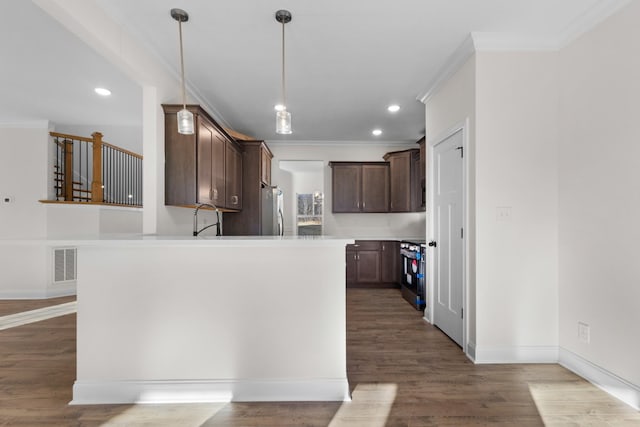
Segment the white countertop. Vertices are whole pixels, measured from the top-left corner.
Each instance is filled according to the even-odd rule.
[[[424,236],[399,236],[401,237],[393,236],[387,236],[383,237],[379,236],[369,236],[365,237],[350,237],[355,240],[368,241],[366,240],[375,241],[405,241],[412,242],[418,240],[424,240],[427,238]]]
[[[185,246],[204,246],[208,247],[217,246],[263,246],[267,247],[280,246],[323,246],[344,245],[359,240],[396,241],[408,241],[425,240],[425,236],[360,236],[356,237],[318,236],[203,236],[194,237],[187,235],[154,235],[132,234],[106,234],[97,236],[71,236],[43,238],[13,239],[0,239],[0,245],[25,245],[44,244],[48,246],[72,246],[117,245],[153,246],[162,245]]]
[[[241,246],[252,247],[261,246],[265,247],[284,246],[342,246],[354,242],[353,238],[326,236],[206,236],[160,235],[121,234],[110,235],[49,238],[15,239],[0,239],[0,245],[19,245],[42,244],[49,246],[119,246],[123,245],[130,246],[177,246],[222,247],[237,247]]]

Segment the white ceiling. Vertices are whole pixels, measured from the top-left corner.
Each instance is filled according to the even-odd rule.
[[[142,117],[141,106],[142,89],[29,0],[0,0],[0,5],[6,18],[0,26],[0,83],[1,87],[0,104],[0,123],[16,123],[48,120],[56,124],[67,125],[98,125],[139,126]],[[97,86],[112,88],[113,94],[109,99],[97,96],[92,90]]]
[[[447,62],[471,32],[500,33],[529,40],[559,40],[582,19],[619,1],[613,0],[334,0],[313,1],[292,0],[95,0],[115,20],[126,28],[175,72],[178,65],[178,25],[169,15],[170,8],[179,7],[190,13],[190,21],[184,24],[185,68],[189,86],[218,111],[221,123],[238,131],[263,139],[355,141],[383,140],[413,142],[424,134],[424,106],[415,98],[427,90]],[[6,17],[0,30],[2,96],[0,100],[0,122],[47,119],[63,125],[139,125],[141,120],[141,89],[123,74],[28,0],[0,0]],[[275,21],[274,14],[277,9],[290,9],[294,19],[286,27],[287,71],[287,103],[293,119],[293,136],[276,136],[274,106],[280,98],[280,24]],[[99,98],[91,91],[98,85],[108,86],[114,94],[110,99]],[[392,116],[385,108],[392,103],[400,104],[401,110]],[[370,135],[374,127],[384,130],[380,138]]]

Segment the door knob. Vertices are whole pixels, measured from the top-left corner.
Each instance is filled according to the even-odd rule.
[[[428,246],[433,247],[437,247],[437,245],[436,241],[430,241],[428,244]]]

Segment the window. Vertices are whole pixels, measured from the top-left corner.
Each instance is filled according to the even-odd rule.
[[[323,196],[323,193],[318,191],[308,194],[303,194],[297,193],[297,214],[296,218],[297,232],[298,235],[322,235]]]

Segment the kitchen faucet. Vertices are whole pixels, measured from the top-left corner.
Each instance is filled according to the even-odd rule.
[[[217,207],[212,204],[204,203],[197,205],[194,212],[193,229],[193,237],[197,236],[203,231],[215,225],[216,227],[216,236],[221,236],[220,219],[219,211]],[[198,231],[197,223],[198,210],[203,207],[206,206],[213,208],[215,210],[216,214],[217,221],[214,223],[204,227]]]

